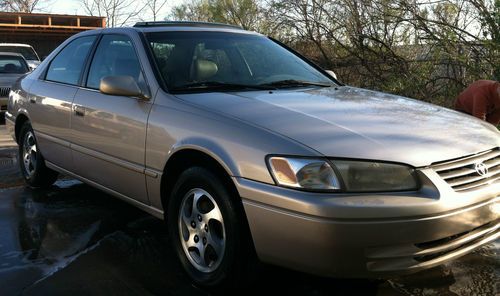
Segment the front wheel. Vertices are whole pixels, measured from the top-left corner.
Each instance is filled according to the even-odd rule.
[[[247,272],[251,257],[252,244],[249,239],[246,223],[240,202],[224,184],[220,178],[205,168],[193,167],[182,173],[173,189],[168,208],[167,219],[170,239],[184,269],[196,284],[206,287],[219,287],[229,288],[242,283],[243,273]]]
[[[25,122],[21,128],[20,132],[19,149],[19,163],[21,172],[26,182],[30,187],[37,188],[43,188],[51,186],[56,181],[58,173],[46,167],[44,159],[39,150],[34,132],[29,122]]]

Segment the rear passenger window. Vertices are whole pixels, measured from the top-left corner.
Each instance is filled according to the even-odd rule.
[[[68,84],[77,85],[84,66],[85,60],[96,37],[97,36],[88,36],[84,37],[81,37],[74,40],[65,47],[51,62],[47,71],[46,80],[64,83]]]
[[[100,42],[95,53],[90,69],[86,86],[94,89],[98,89],[102,78],[108,76],[129,76],[133,77],[141,88],[144,86],[144,81],[139,61],[134,49],[132,42],[129,37],[121,35],[104,35]]]

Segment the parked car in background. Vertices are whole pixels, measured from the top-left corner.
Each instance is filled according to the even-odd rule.
[[[36,68],[41,62],[41,61],[37,53],[32,46],[27,44],[11,43],[0,43],[0,52],[8,52],[19,53],[23,55],[29,66],[32,70]]]
[[[19,144],[20,167],[27,184],[33,187],[48,187],[55,181],[58,173],[68,174],[134,205],[166,222],[171,243],[187,274],[200,286],[218,286],[243,278],[255,254],[261,261],[323,276],[360,277],[381,277],[414,272],[438,265],[463,255],[499,237],[500,197],[500,132],[492,125],[461,113],[412,99],[343,85],[325,71],[273,39],[229,25],[175,22],[137,23],[134,28],[112,28],[82,32],[66,40],[34,71],[13,86],[6,116],[8,129]]]
[[[19,79],[21,76],[30,71],[29,67],[26,61],[21,54],[16,53],[4,52],[0,52],[0,113],[4,113],[7,109],[8,98],[11,87],[17,79]]]

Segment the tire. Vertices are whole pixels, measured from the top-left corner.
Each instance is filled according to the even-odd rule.
[[[19,162],[21,173],[26,183],[33,188],[46,188],[51,186],[57,179],[58,173],[46,167],[44,159],[38,147],[35,135],[29,122],[25,122],[22,126],[20,131],[19,146]]]
[[[221,178],[207,169],[199,167],[192,167],[182,173],[174,186],[168,205],[167,218],[167,224],[170,241],[185,271],[196,285],[217,290],[229,290],[246,283],[248,278],[247,274],[256,261],[246,221],[241,202],[224,184]],[[194,199],[198,200],[196,208],[198,215],[193,209]],[[205,260],[201,259],[201,249],[204,249]]]

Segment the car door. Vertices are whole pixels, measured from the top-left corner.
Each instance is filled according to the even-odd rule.
[[[70,146],[69,141],[71,136],[70,121],[72,110],[72,101],[78,89],[86,60],[96,39],[95,35],[90,36],[85,36],[75,39],[69,43],[51,60],[40,79],[35,80],[30,89],[30,96],[27,108],[30,116],[31,123],[35,131],[39,148],[46,160],[67,170],[72,170],[72,163]]]
[[[85,178],[116,192],[144,203],[148,203],[144,171],[146,131],[147,119],[152,105],[152,101],[131,97],[107,95],[99,92],[100,79],[107,76],[132,76],[144,92],[148,92],[142,68],[132,40],[128,35],[108,34],[102,36],[96,49],[88,71],[88,75],[83,87],[77,91],[73,104],[72,124],[73,136],[72,150],[76,173]]]

